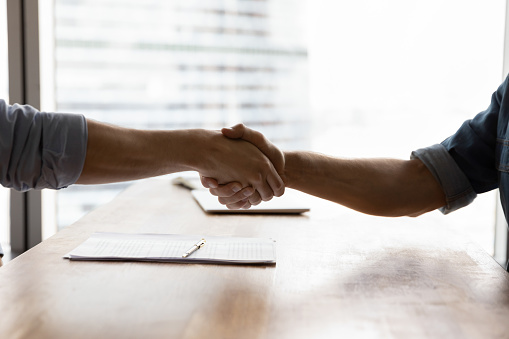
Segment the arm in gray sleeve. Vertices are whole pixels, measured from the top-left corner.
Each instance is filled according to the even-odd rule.
[[[445,194],[447,205],[440,208],[440,211],[445,214],[452,212],[469,204],[475,199],[477,195],[467,177],[456,163],[445,147],[441,144],[437,144],[432,146],[414,151],[411,156],[412,159],[418,158],[424,163],[441,186]]]
[[[87,142],[87,124],[84,116],[72,114],[43,113],[30,106],[16,105],[10,106],[0,99],[0,185],[22,191],[47,188],[57,189],[64,188],[76,182],[80,175],[85,161]]]

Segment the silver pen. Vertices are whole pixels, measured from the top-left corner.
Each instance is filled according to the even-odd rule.
[[[195,244],[188,250],[182,255],[182,258],[186,258],[187,257],[205,245],[206,241],[206,240],[202,238],[200,241]]]

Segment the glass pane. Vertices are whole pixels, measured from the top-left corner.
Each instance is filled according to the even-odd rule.
[[[455,132],[463,122],[489,106],[492,94],[502,81],[505,2],[468,1],[416,1],[394,0],[380,2],[376,0],[350,1],[336,1],[317,0],[310,2],[310,31],[309,35],[310,67],[310,95],[314,126],[313,133],[313,148],[318,151],[342,156],[363,157],[393,157],[408,159],[411,151],[440,142]],[[423,222],[428,221],[454,227],[457,232],[468,233],[489,252],[493,253],[495,197],[493,192],[478,197],[473,205],[446,216],[434,211],[421,218]]]
[[[54,86],[41,86],[54,88],[56,92],[47,94],[54,97],[54,111],[81,113],[91,118],[124,126],[149,129],[218,128],[242,121],[260,130],[284,148],[309,148],[309,138],[307,86],[308,58],[304,32],[302,3],[298,1],[240,1],[236,2],[175,0],[128,1],[122,0],[94,1],[55,0],[53,12],[54,21],[48,20],[47,31],[55,30],[45,37],[44,46],[52,45],[55,49],[46,52],[46,56],[52,53],[54,62],[47,63],[46,71],[54,65],[53,75],[46,75],[45,79],[54,78]],[[128,183],[102,186],[73,186],[58,192],[56,197],[58,229],[66,226],[96,206],[110,200]]]
[[[156,0],[143,1],[125,0],[91,1],[55,0],[54,7],[46,6],[48,39],[44,46],[51,46],[48,66],[41,69],[52,71],[43,78],[51,80],[53,86],[42,86],[56,111],[83,113],[88,117],[129,127],[146,128],[218,128],[241,121],[263,132],[282,149],[309,149],[338,156],[407,158],[412,150],[440,142],[455,131],[461,123],[487,107],[491,94],[501,82],[505,4],[501,2],[471,1],[466,3],[462,0],[414,2],[402,0],[379,1],[273,0],[242,1]],[[494,194],[484,194],[470,207],[445,217],[437,212],[430,213],[421,220],[452,225],[460,232],[468,232],[489,251],[493,252]],[[58,193],[56,198],[58,228],[64,227],[98,204],[108,200],[128,184],[95,187],[71,187]]]
[[[0,74],[5,75],[0,77],[0,98],[9,102],[8,87],[8,69],[7,48],[8,50],[7,41],[7,29],[6,0],[0,0]],[[0,186],[0,243],[6,255],[10,248],[9,244],[10,240],[10,225],[9,190]],[[7,261],[8,257],[6,256],[4,263]]]

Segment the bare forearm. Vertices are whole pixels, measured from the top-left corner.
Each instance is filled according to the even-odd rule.
[[[445,198],[441,188],[432,175],[420,160],[372,159],[341,159],[310,152],[285,152],[285,171],[284,178],[287,186],[343,205],[364,213],[382,216],[417,216],[445,205]]]
[[[129,129],[88,120],[88,139],[86,159],[82,173],[77,183],[82,184],[97,184],[124,181],[156,176],[186,170],[192,170],[188,156],[191,152],[184,144],[189,131],[149,131]]]
[[[129,129],[88,120],[88,136],[86,157],[81,175],[77,182],[79,184],[98,184],[132,180],[157,176],[182,171],[197,171],[206,176],[217,178],[219,183],[238,182],[244,187],[250,186],[260,193],[260,197],[264,200],[269,200],[274,196],[281,196],[284,192],[284,184],[270,161],[260,150],[250,143],[242,140],[232,140],[225,137],[218,131],[199,129],[164,131],[143,130]]]

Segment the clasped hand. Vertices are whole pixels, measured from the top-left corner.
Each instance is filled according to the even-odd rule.
[[[241,141],[246,141],[262,152],[269,161],[271,165],[265,164],[271,168],[265,176],[262,168],[255,177],[250,180],[238,181],[238,178],[231,178],[236,181],[231,181],[211,176],[210,173],[200,172],[201,181],[204,187],[209,188],[210,193],[218,197],[218,201],[230,209],[247,209],[252,206],[257,205],[262,201],[270,201],[274,196],[278,197],[284,194],[284,184],[285,178],[284,174],[285,162],[284,153],[276,147],[259,132],[248,128],[241,123],[231,128],[223,128],[221,131],[223,135],[230,139]],[[247,153],[240,156],[239,159],[247,159],[251,155]]]

